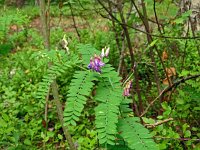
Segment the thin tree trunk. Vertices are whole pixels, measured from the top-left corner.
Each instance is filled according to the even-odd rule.
[[[159,94],[161,92],[161,88],[159,79],[158,72],[155,60],[153,49],[154,48],[150,47],[150,57],[153,64],[154,75],[154,79],[156,83]],[[149,23],[148,20],[147,15],[146,8],[144,0],[140,1],[142,2],[142,6],[144,18],[143,17],[144,21],[144,25],[146,30],[146,32],[150,33]],[[149,43],[150,45],[153,40],[151,36],[152,35],[147,34],[148,45]]]
[[[125,43],[124,39],[124,35],[122,32],[122,45],[120,49],[120,47],[119,34],[117,30],[116,29],[116,25],[114,20],[112,19],[111,18],[113,32],[115,33],[115,39],[117,47],[119,52],[120,58],[118,68],[118,72],[120,76],[121,74],[122,63],[123,61],[124,50],[125,46],[124,48]],[[108,4],[110,13],[114,14],[113,13],[113,10],[112,5],[110,1],[110,0],[108,2]]]
[[[55,79],[51,85],[51,88],[55,102],[59,119],[60,122],[64,133],[67,141],[69,145],[70,149],[71,150],[76,150],[76,148],[74,144],[71,136],[69,132],[67,127],[65,125],[64,127],[63,114],[62,105],[59,99],[58,87]],[[43,32],[44,42],[46,49],[50,51],[50,0],[48,0],[48,4],[47,9],[46,11],[45,0],[40,0],[41,19]],[[49,64],[49,68],[51,66],[50,62]]]
[[[122,21],[122,27],[124,31],[126,37],[127,43],[128,46],[131,59],[131,66],[133,70],[134,74],[134,76],[136,84],[136,91],[138,96],[139,104],[139,113],[141,114],[143,111],[143,106],[141,94],[141,90],[140,86],[139,81],[137,70],[137,65],[135,61],[135,56],[134,56],[132,47],[130,38],[127,26],[126,27],[126,22],[124,17],[123,14],[121,7],[122,9],[121,5],[120,8],[118,8],[120,15],[120,17]]]
[[[81,41],[81,37],[76,24],[75,17],[74,15],[72,6],[70,2],[69,1],[69,5],[72,17],[73,23],[73,25],[76,31],[79,41],[80,43]]]
[[[155,45],[154,47],[150,47],[150,57],[153,64],[154,78],[154,80],[157,86],[158,92],[159,95],[161,91],[161,89],[160,80],[158,74],[158,70],[156,65],[155,58],[153,50],[153,48],[155,48],[157,52],[165,73],[169,83],[169,79],[166,72],[164,63],[163,62],[160,54]],[[150,30],[148,19],[147,12],[146,13],[146,8],[144,0],[141,1],[142,8],[143,12],[143,16],[140,12],[137,6],[136,5],[134,0],[131,0],[133,4],[136,9],[136,10],[139,15],[139,16],[143,23],[146,31],[147,33],[151,33]],[[150,35],[152,34],[147,34],[146,33],[147,37],[148,44],[151,44],[153,40],[152,36]],[[162,96],[160,99],[160,103],[162,100]]]

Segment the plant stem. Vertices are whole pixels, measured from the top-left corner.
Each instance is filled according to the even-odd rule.
[[[44,41],[45,48],[49,51],[50,51],[50,0],[48,0],[47,10],[46,11],[45,0],[40,0],[40,12],[42,25]],[[71,150],[76,150],[76,148],[74,144],[71,136],[69,132],[67,127],[65,126],[64,125],[63,114],[62,105],[59,99],[58,87],[56,81],[57,80],[54,80],[51,85],[51,87],[52,91],[56,106],[59,119],[60,122],[64,133],[67,141],[69,145],[70,149]],[[51,62],[49,62],[48,66],[51,67]],[[47,102],[46,100],[46,106],[47,104],[48,100]]]
[[[59,99],[58,87],[55,79],[54,81],[51,85],[52,91],[52,93],[54,97],[54,99],[56,106],[59,119],[60,122],[65,136],[69,145],[70,149],[71,150],[76,150],[76,148],[74,144],[71,136],[68,130],[67,126],[64,126],[63,114],[62,105]]]
[[[148,128],[153,128],[160,125],[170,121],[171,121],[175,120],[173,118],[169,118],[155,123],[153,124],[146,124],[144,125]]]

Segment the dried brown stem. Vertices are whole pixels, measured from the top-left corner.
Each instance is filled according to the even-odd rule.
[[[146,126],[148,128],[153,128],[160,125],[173,120],[173,118],[169,118],[155,123],[153,124],[146,124],[143,126]]]
[[[176,138],[166,137],[158,136],[154,136],[154,138],[158,139],[156,138],[163,139],[175,140],[184,141],[200,141],[200,139],[196,139],[186,138]]]

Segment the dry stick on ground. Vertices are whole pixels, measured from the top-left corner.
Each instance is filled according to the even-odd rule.
[[[200,139],[196,139],[186,138],[176,138],[166,137],[158,136],[154,136],[154,138],[158,139],[159,138],[163,140],[164,139],[173,140],[186,141],[200,141]]]
[[[162,91],[152,102],[148,105],[144,111],[140,116],[141,117],[145,115],[148,111],[151,106],[153,105],[156,100],[157,100],[167,92],[173,89],[174,88],[175,88],[181,83],[183,83],[188,80],[193,79],[200,77],[200,74],[196,74],[198,75],[194,75],[183,78],[175,82],[170,86],[167,87],[163,90]]]
[[[173,120],[173,118],[169,118],[155,123],[153,124],[147,124],[143,125],[146,126],[148,128],[153,128],[157,126],[165,123]]]
[[[51,85],[52,92],[54,97],[57,109],[58,116],[64,133],[70,148],[70,150],[76,150],[76,148],[72,140],[72,138],[69,132],[67,127],[65,125],[64,127],[63,114],[62,105],[59,99],[58,87],[55,79]],[[44,41],[46,49],[50,51],[50,0],[48,0],[48,7],[46,12],[45,0],[40,0],[40,1],[41,18],[43,33]],[[50,68],[50,64],[49,62],[49,66]]]

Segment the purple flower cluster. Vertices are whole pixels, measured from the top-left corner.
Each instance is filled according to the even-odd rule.
[[[101,67],[105,65],[106,64],[101,61],[101,57],[96,55],[95,53],[94,57],[91,57],[90,62],[88,66],[88,68],[100,73],[101,73]]]
[[[110,49],[111,48],[107,47],[109,48],[105,47],[102,49],[101,55],[100,53],[100,56],[99,56],[95,54],[94,57],[91,57],[90,62],[88,66],[88,68],[100,73],[101,73],[101,67],[105,65],[106,64],[102,62],[102,60],[104,57],[108,57]]]
[[[131,80],[127,82],[124,88],[123,95],[124,96],[130,96],[130,90],[132,87],[132,80]]]

